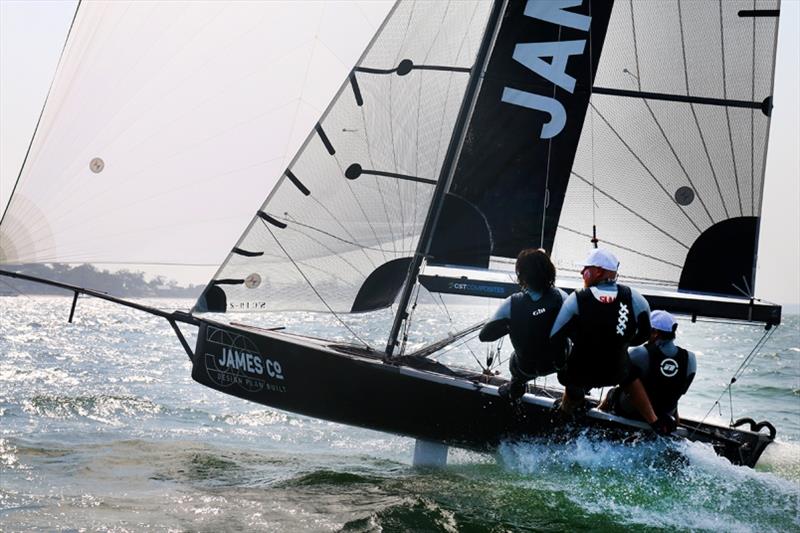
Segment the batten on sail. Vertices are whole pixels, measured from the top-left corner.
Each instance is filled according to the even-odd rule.
[[[614,53],[602,56],[595,85],[608,89],[593,93],[589,120],[585,123],[562,213],[553,256],[567,269],[584,254],[593,222],[597,226],[599,240],[619,257],[627,277],[651,279],[687,291],[743,297],[753,296],[755,260],[771,102],[777,26],[776,17],[741,17],[739,11],[754,8],[754,2],[647,2],[615,2],[606,44]],[[758,10],[778,8],[775,1],[758,1]]]
[[[591,245],[595,226],[600,243],[618,254],[629,280],[646,279],[686,291],[752,297],[773,79],[778,8],[777,0],[729,2],[593,2],[549,3],[533,1],[508,3],[507,13],[519,15],[501,28],[489,68],[493,80],[485,82],[450,191],[475,205],[489,225],[490,256],[512,258],[524,247],[543,247],[551,251],[558,268],[572,270]],[[545,126],[565,109],[562,129],[545,134]],[[437,263],[471,265],[454,255],[434,258]],[[526,91],[532,96],[505,98],[506,90]],[[443,218],[438,233],[460,222]],[[711,245],[721,240],[731,243],[727,248]],[[561,25],[552,26],[547,20],[560,17]],[[529,13],[550,13],[538,18]],[[591,19],[587,28],[579,22]]]
[[[342,76],[343,84],[294,159],[286,167],[283,176],[235,247],[259,253],[258,257],[231,253],[214,279],[243,279],[258,273],[260,284],[210,285],[195,310],[311,310],[341,312],[362,311],[393,303],[393,295],[377,297],[362,290],[377,272],[402,271],[389,265],[407,265],[406,259],[414,254],[484,30],[491,3],[476,1],[398,3],[348,76]]]

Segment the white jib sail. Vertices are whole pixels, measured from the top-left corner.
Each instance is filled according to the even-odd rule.
[[[85,2],[80,5],[32,145],[0,227],[0,263],[49,262],[219,264],[306,137],[391,8],[392,2],[354,0],[331,2]]]

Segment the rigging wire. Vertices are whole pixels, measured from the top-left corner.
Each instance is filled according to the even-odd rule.
[[[473,333],[466,335],[459,340],[448,345],[451,350],[460,346],[472,340],[478,336],[480,332],[473,332]],[[444,350],[439,350],[438,353],[431,354],[430,358],[434,360],[444,354]]]
[[[734,422],[733,417],[732,388],[733,385],[743,373],[752,361],[754,357],[767,342],[778,327],[774,326],[765,331],[765,332],[734,373],[729,382],[701,420],[692,430],[690,437],[698,430],[699,426],[703,424],[715,407],[719,408],[721,414],[721,406],[720,401],[727,392],[730,398],[731,415],[731,426]]]
[[[448,309],[441,293],[439,293],[440,300],[444,310],[447,315],[450,325],[453,325],[452,315],[450,313]],[[472,355],[478,363],[483,372],[488,369],[488,364],[486,368],[479,360],[477,356],[471,347],[467,343],[465,346]],[[436,299],[434,297],[433,301],[436,303]]]
[[[549,183],[552,154],[553,137],[548,139],[547,157],[546,164],[544,190],[542,209],[541,230],[539,247],[544,249],[545,245],[544,243],[546,220],[547,208],[549,204]],[[555,99],[557,86],[554,83],[551,98]],[[559,25],[558,36],[558,41],[560,41],[563,28]]]
[[[399,355],[403,355],[405,351],[413,315],[416,309],[418,301],[421,288],[421,284],[416,283],[416,292],[413,303],[409,312],[404,322],[403,327],[403,333],[400,346]]]
[[[412,317],[417,305],[421,284],[417,284],[417,292],[409,315],[404,324],[403,338],[401,342],[400,354],[404,353],[409,330]],[[451,313],[450,313],[441,293],[438,294],[441,304],[437,301],[435,296],[431,294],[432,300],[440,310],[444,312],[451,326],[454,325]],[[478,356],[468,344],[464,345],[477,362],[482,371],[488,370],[479,360]]]
[[[356,333],[332,308],[314,286],[299,266],[284,247],[264,220],[260,219],[264,226],[273,238],[278,246],[294,266],[295,268],[307,283],[309,287],[316,295],[333,316],[360,342],[369,350],[373,350],[373,348]]]
[[[590,115],[590,141],[591,146],[590,151],[590,169],[592,184],[592,237],[590,241],[593,244],[594,248],[598,248],[596,213],[597,205],[595,194],[596,190],[595,181],[595,143],[594,106],[589,107]],[[591,103],[593,96],[593,87],[594,83],[593,62],[594,62],[592,29],[590,26],[589,33],[589,100]],[[589,7],[589,16],[592,17],[592,5],[590,2]]]

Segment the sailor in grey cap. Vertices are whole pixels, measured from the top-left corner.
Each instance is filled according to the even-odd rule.
[[[674,341],[678,325],[674,318],[666,311],[657,310],[651,313],[650,318],[652,329],[649,342],[643,346],[632,348],[629,353],[631,364],[641,380],[655,413],[659,416],[669,415],[678,421],[678,401],[688,390],[696,374],[696,358],[694,353],[675,345]],[[628,418],[639,418],[639,414],[633,405],[630,396],[624,391],[617,387],[610,391],[600,408]]]
[[[631,370],[627,352],[629,346],[643,344],[650,336],[649,305],[642,295],[634,289],[616,282],[619,263],[615,255],[606,249],[592,249],[582,265],[581,273],[585,287],[575,291],[565,300],[551,330],[551,341],[558,344],[565,338],[571,339],[572,347],[558,373],[558,379],[566,388],[558,410],[569,416],[585,404],[585,393],[592,388],[619,385],[626,391],[644,420],[658,433],[667,434],[676,428],[673,419],[656,417],[639,378]]]

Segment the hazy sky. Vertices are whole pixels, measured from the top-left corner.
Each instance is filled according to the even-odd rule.
[[[767,164],[767,174],[763,206],[756,292],[759,297],[784,304],[800,302],[800,0],[784,0],[781,7],[774,98],[774,107]],[[75,8],[75,1],[0,0],[0,212],[4,209],[11,192],[52,79]],[[204,282],[200,278],[190,280],[194,282]],[[168,275],[178,277],[177,271]]]

